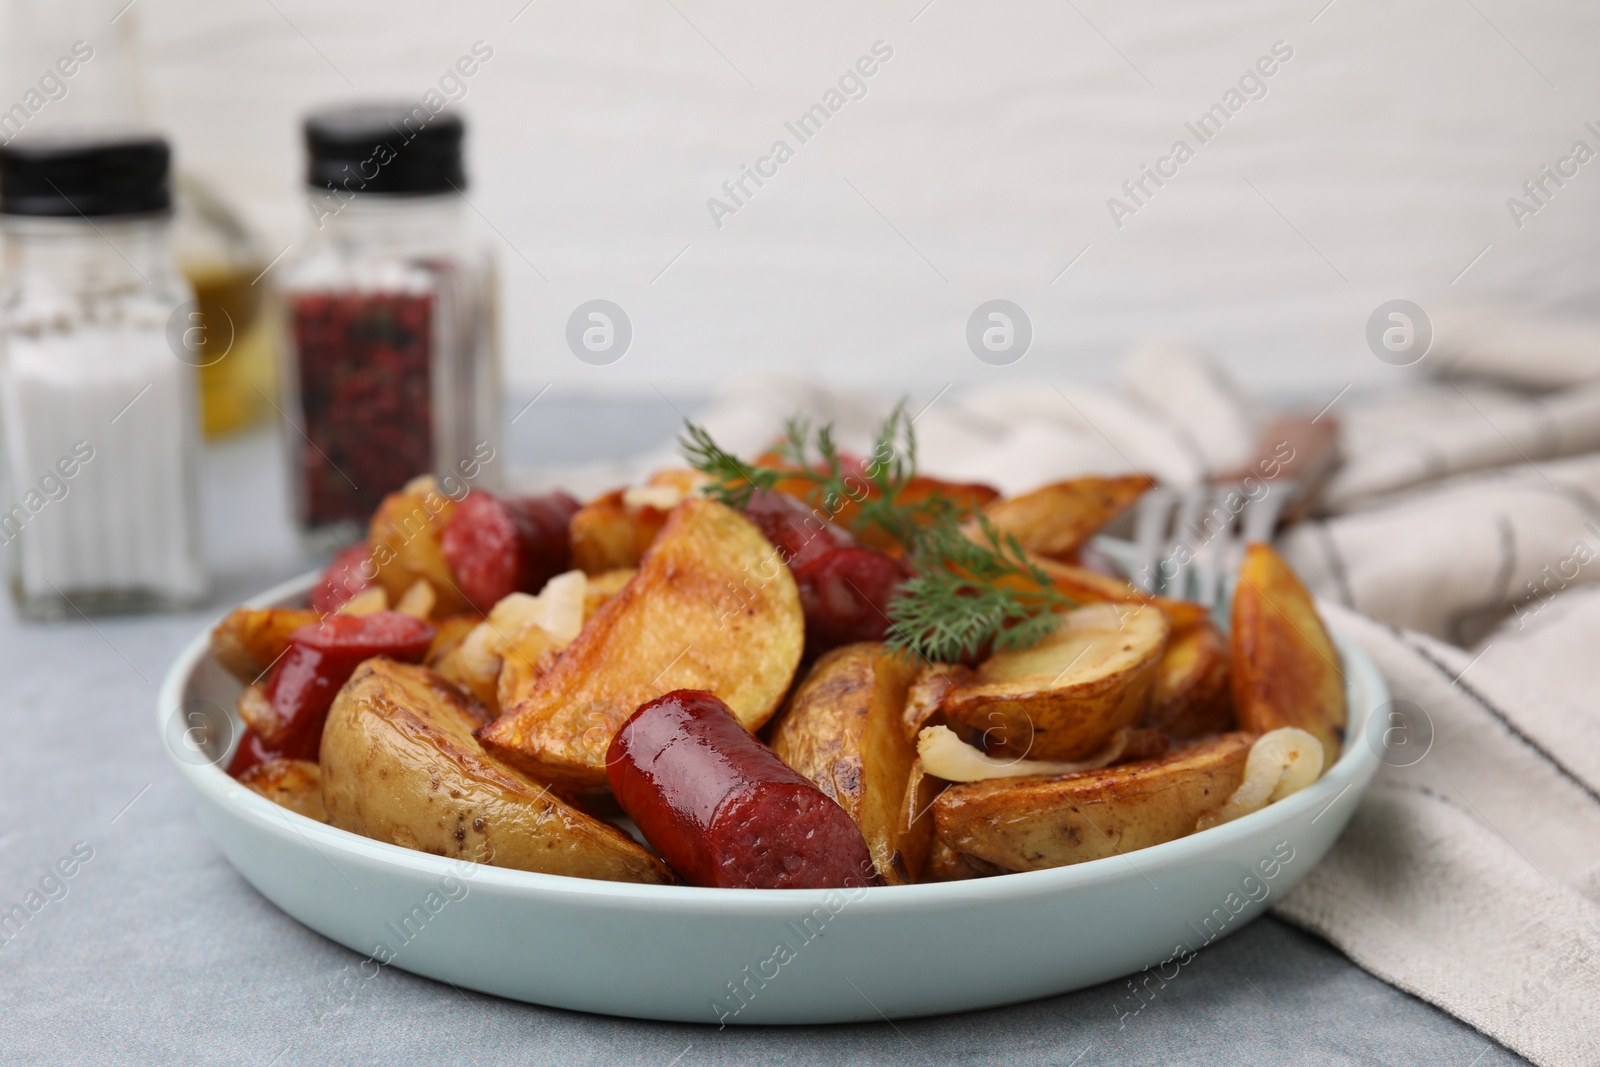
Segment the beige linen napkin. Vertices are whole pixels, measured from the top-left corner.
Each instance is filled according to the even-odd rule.
[[[1330,604],[1323,609],[1373,657],[1391,689],[1414,745],[1431,744],[1414,764],[1385,766],[1331,854],[1276,908],[1276,913],[1325,937],[1365,969],[1455,1015],[1539,1065],[1600,1064],[1600,773],[1600,717],[1594,699],[1600,680],[1593,649],[1600,645],[1600,591],[1587,590],[1562,597],[1525,629],[1494,634],[1480,657],[1414,633],[1401,632]],[[1395,765],[1417,759],[1376,734],[1370,742]],[[1542,691],[1529,689],[1528,679],[1544,675]]]
[[[1530,388],[1564,388],[1600,378],[1600,326],[1592,320],[1537,313],[1487,303],[1445,304],[1429,308],[1434,341],[1419,366],[1438,376],[1484,378]]]
[[[1513,466],[1456,478],[1371,501],[1359,511],[1298,525],[1284,534],[1279,547],[1304,580],[1318,593],[1375,618],[1463,645],[1470,644],[1508,612],[1525,614],[1571,587],[1600,579],[1600,453],[1570,459]]]

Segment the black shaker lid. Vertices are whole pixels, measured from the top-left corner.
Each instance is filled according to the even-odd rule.
[[[143,214],[167,211],[171,204],[169,185],[170,151],[166,140],[156,135],[126,134],[120,135],[20,138],[0,147],[0,215],[64,217]]]
[[[332,187],[351,192],[423,194],[463,189],[467,185],[462,163],[463,121],[453,113],[434,114],[421,104],[364,104],[325,109],[308,115],[303,125],[308,157],[307,184],[314,188]]]

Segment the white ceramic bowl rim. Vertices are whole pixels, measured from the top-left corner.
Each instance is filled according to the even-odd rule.
[[[1136,851],[1063,867],[960,881],[866,888],[855,908],[903,910],[986,902],[1000,888],[1017,897],[1053,895],[1121,879],[1128,865],[1146,877],[1190,864],[1249,837],[1264,820],[1290,821],[1316,810],[1313,822],[1374,771],[1379,757],[1364,740],[1368,714],[1388,700],[1387,688],[1368,656],[1334,629],[1333,636],[1341,654],[1352,713],[1341,758],[1315,784],[1261,810],[1215,828]],[[818,903],[835,890],[782,890],[726,889],[622,883],[522,871],[473,863],[471,877],[475,884],[630,903],[659,914],[697,913],[709,906],[744,915],[792,916],[797,902]],[[463,862],[370,839],[290,812],[236,782],[224,772],[227,756],[213,764],[190,764],[171,752],[174,764],[193,786],[221,803],[240,807],[287,841],[297,837],[317,851],[361,857],[374,865],[399,867],[431,877],[462,876]],[[158,699],[158,727],[165,731],[172,714],[184,704],[191,675],[209,653],[209,627],[187,646],[165,676]],[[281,584],[248,601],[246,606],[265,607],[301,600],[320,575],[314,571]]]

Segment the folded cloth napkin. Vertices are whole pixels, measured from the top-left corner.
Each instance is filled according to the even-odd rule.
[[[1462,645],[1471,644],[1509,611],[1522,616],[1572,586],[1600,581],[1600,490],[1600,452],[1541,464],[1525,463],[1445,480],[1376,499],[1358,511],[1295,525],[1282,536],[1280,548],[1304,580],[1319,593],[1367,615]]]
[[[1492,635],[1477,655],[1324,603],[1323,610],[1374,658],[1395,698],[1363,740],[1385,754],[1386,765],[1342,836],[1324,861],[1275,909],[1277,914],[1326,938],[1363,968],[1455,1015],[1539,1065],[1600,1064],[1600,711],[1594,699],[1600,676],[1592,650],[1600,643],[1600,589],[1566,593],[1521,630],[1516,623]],[[1397,723],[1410,737],[1383,739]]]
[[[1343,428],[1343,464],[1322,495],[1321,510],[1335,513],[1355,508],[1382,495],[1465,472],[1580,454],[1600,449],[1600,383],[1541,395],[1530,395],[1481,383],[1449,383],[1392,394],[1382,394],[1351,402],[1337,409]]]
[[[1442,377],[1481,377],[1509,384],[1537,388],[1562,388],[1600,379],[1600,326],[1591,320],[1558,317],[1479,302],[1471,305],[1449,304],[1429,308],[1433,340],[1419,367]]]

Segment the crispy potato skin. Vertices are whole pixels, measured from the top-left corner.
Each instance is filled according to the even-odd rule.
[[[995,654],[978,667],[970,682],[951,687],[939,707],[950,718],[984,732],[984,745],[991,754],[1045,760],[1075,760],[1089,758],[1102,749],[1118,729],[1135,725],[1141,719],[1170,630],[1165,614],[1150,606],[1097,605],[1067,613],[1055,634],[1033,649]]]
[[[1222,806],[1240,783],[1254,735],[1236,732],[1189,742],[1163,757],[1060,777],[1003,779],[952,785],[932,803],[938,841],[960,859],[990,864],[1006,871],[1046,869],[1127,853],[1192,833],[1199,816]]]
[[[565,804],[543,786],[487,755],[472,734],[483,715],[461,692],[428,669],[377,658],[363,663],[340,692],[329,714],[320,751],[324,799],[329,821],[339,828],[420,851],[516,869],[614,881],[666,883],[674,880],[666,867],[619,830]]]
[[[233,610],[213,629],[210,640],[212,654],[219,664],[240,680],[247,683],[256,682],[287,648],[289,635],[301,626],[316,622],[321,616],[315,611],[308,609],[274,608],[257,609],[240,607]]]
[[[861,830],[879,876],[892,885],[910,881],[912,867],[920,868],[926,854],[931,820],[924,820],[914,828],[902,824],[911,769],[917,758],[915,747],[906,741],[900,722],[908,687],[917,671],[911,661],[890,651],[882,643],[861,643],[841,647],[824,655],[798,686],[773,731],[771,745],[777,755],[845,809]]]
[[[958,685],[973,683],[973,670],[961,664],[939,664],[929,662],[919,669],[908,690],[901,720],[903,734],[908,742],[914,746],[922,729],[934,725],[949,725],[971,743],[977,743],[976,738],[967,736],[972,731],[963,723],[951,723],[939,709],[947,694]]]
[[[1025,549],[1050,559],[1065,561],[1095,533],[1134,503],[1155,482],[1144,474],[1110,478],[1084,477],[1051,484],[1016,497],[995,501],[984,508],[984,514],[1001,532],[1013,535]]]
[[[1341,752],[1348,712],[1340,657],[1305,587],[1284,560],[1268,544],[1249,544],[1240,572],[1233,606],[1231,644],[1232,695],[1240,726],[1260,734],[1284,726],[1301,727],[1323,743],[1326,766],[1332,766]]]
[[[596,614],[602,605],[621,591],[637,572],[636,568],[631,567],[602,572],[589,577],[586,583],[584,602],[584,621],[586,622]]]
[[[691,498],[678,506],[640,565],[638,574],[594,615],[546,674],[504,706],[504,715],[480,733],[487,750],[557,788],[578,794],[606,789],[605,753],[617,729],[641,704],[676,689],[703,689],[720,696],[747,729],[758,729],[773,715],[790,685],[804,646],[804,620],[794,579],[759,530],[739,513],[713,501]]]
[[[440,617],[472,611],[472,607],[458,589],[452,572],[442,555],[440,540],[456,507],[456,501],[439,491],[431,478],[418,478],[404,488],[385,497],[369,523],[368,542],[377,571],[377,582],[387,591],[389,603],[397,603],[418,579],[426,579],[433,587],[437,599],[432,612]]]
[[[598,497],[584,505],[574,515],[569,528],[569,541],[572,564],[589,575],[596,575],[609,570],[636,567],[641,554],[636,545],[636,528],[623,501],[623,490],[618,489]]]
[[[1173,739],[1182,740],[1234,729],[1229,643],[1213,623],[1203,620],[1182,629],[1175,629],[1157,669],[1144,725],[1161,731]]]
[[[624,501],[625,490],[617,489],[586,504],[574,515],[569,530],[572,566],[594,577],[609,571],[635,568],[665,524],[668,513],[652,507],[628,507]]]
[[[248,769],[239,779],[240,783],[277,804],[308,818],[321,822],[328,821],[322,797],[322,779],[319,765],[311,761],[277,758],[256,765]]]

